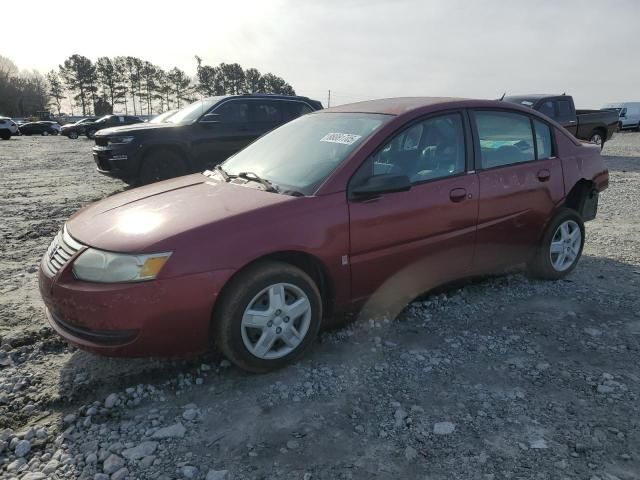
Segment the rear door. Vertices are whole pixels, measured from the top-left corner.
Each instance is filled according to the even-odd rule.
[[[252,113],[252,126],[255,130],[256,136],[260,136],[281,125],[287,121],[287,102],[278,100],[264,100],[260,99],[251,101]]]
[[[552,129],[547,123],[522,113],[497,110],[474,110],[472,114],[476,155],[476,168],[478,172],[480,200],[479,205],[475,264],[476,273],[481,274],[500,271],[528,260],[537,246],[546,224],[564,193],[563,177],[560,160],[556,158]]]
[[[470,163],[470,134],[464,112],[458,111],[427,118],[408,126],[388,140],[375,154],[365,161],[350,181],[350,190],[373,176],[388,173],[406,175],[411,179],[412,187],[409,191],[387,194],[364,200],[349,198],[350,227],[350,260],[352,276],[352,294],[356,301],[372,296],[372,302],[388,305],[392,299],[404,296],[404,300],[409,300],[422,292],[447,281],[467,275],[471,269],[478,208],[478,176],[467,170]]]

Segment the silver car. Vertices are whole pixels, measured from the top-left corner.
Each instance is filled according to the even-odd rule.
[[[636,131],[640,131],[640,102],[623,102],[619,103],[611,103],[604,106],[603,109],[614,109],[618,111],[619,115],[619,124],[620,130],[629,129],[635,129]]]

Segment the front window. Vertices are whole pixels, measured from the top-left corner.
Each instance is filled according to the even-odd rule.
[[[228,175],[237,175],[242,172],[254,173],[278,186],[282,190],[291,190],[309,195],[361,144],[386,121],[392,117],[388,115],[352,113],[324,113],[303,116],[269,133],[229,159],[223,165]]]
[[[211,109],[214,105],[220,101],[223,97],[213,97],[211,98],[195,102],[179,110],[176,113],[166,120],[168,123],[179,124],[190,124],[194,122]]]

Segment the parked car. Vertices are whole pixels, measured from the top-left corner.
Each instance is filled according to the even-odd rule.
[[[103,129],[120,126],[131,125],[140,123],[144,123],[142,119],[136,116],[122,115],[106,115],[85,127],[85,135],[89,138],[93,139],[97,132]]]
[[[253,94],[246,95],[214,97],[195,102],[170,116],[162,123],[148,123],[122,128],[105,130],[96,134],[93,155],[99,172],[112,177],[119,178],[132,185],[150,183],[213,167],[241,149],[263,134],[299,116],[322,108],[321,103],[304,97]]]
[[[57,122],[49,121],[39,121],[37,122],[31,122],[23,124],[19,126],[19,130],[22,135],[40,135],[44,136],[51,135],[58,135],[61,127]]]
[[[0,138],[3,140],[9,140],[13,136],[19,134],[19,130],[17,125],[11,118],[7,117],[0,117]]]
[[[611,111],[593,110],[576,110],[572,96],[564,95],[526,95],[508,96],[503,99],[505,101],[526,106],[541,112],[559,123],[577,138],[589,141],[598,145],[603,148],[606,141],[610,140],[617,129],[618,115]]]
[[[578,141],[557,123],[534,110],[499,101],[416,98],[401,98],[355,103],[305,115],[270,132],[211,171],[180,177],[108,197],[76,213],[52,242],[41,263],[39,285],[51,326],[63,337],[79,347],[102,354],[128,356],[180,354],[205,350],[213,340],[235,364],[254,373],[275,369],[295,359],[310,347],[324,318],[363,306],[403,304],[425,291],[457,279],[499,272],[523,263],[534,277],[553,280],[565,277],[578,263],[584,243],[584,222],[595,218],[599,193],[608,186],[608,174],[597,146]]]
[[[166,122],[169,117],[170,117],[178,111],[179,110],[175,109],[173,110],[169,110],[160,114],[156,116],[147,122],[153,124],[162,123]]]
[[[69,123],[62,126],[61,129],[60,134],[66,136],[71,139],[77,139],[81,135],[85,134],[85,128],[90,125],[94,123],[97,119],[96,117],[88,117],[80,120],[74,123]]]
[[[622,102],[620,103],[613,103],[605,105],[602,109],[614,109],[618,112],[619,118],[619,130],[631,129],[635,129],[636,131],[640,131],[640,102]]]

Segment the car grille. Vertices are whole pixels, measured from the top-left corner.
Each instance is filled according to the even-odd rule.
[[[66,227],[58,233],[49,246],[42,260],[42,267],[49,276],[53,276],[57,274],[64,265],[68,262],[70,258],[80,250],[84,246],[71,238],[67,232]]]
[[[105,147],[108,146],[108,139],[104,137],[95,137],[95,143],[96,145]]]

